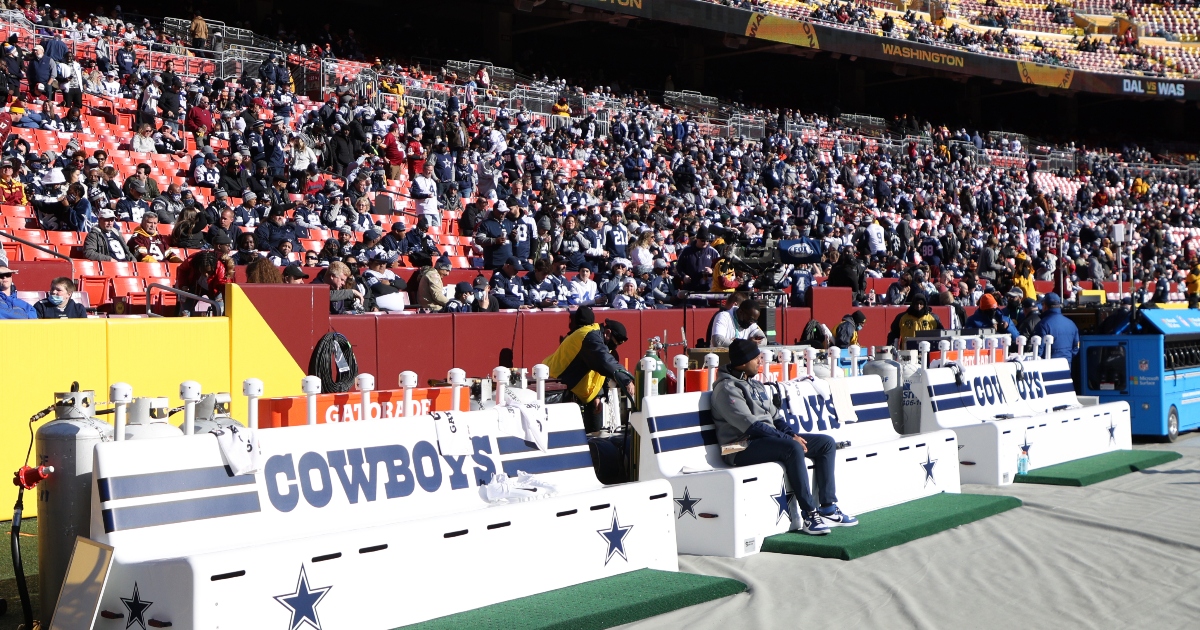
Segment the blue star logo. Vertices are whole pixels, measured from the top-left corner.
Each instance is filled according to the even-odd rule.
[[[781,517],[789,514],[788,508],[792,494],[786,491],[786,487],[781,484],[781,492],[777,495],[770,495],[775,503],[778,510],[777,515],[777,524]]]
[[[695,511],[695,506],[703,499],[695,498],[691,498],[688,488],[685,485],[685,491],[682,498],[672,498],[680,509],[677,519],[682,517],[685,514],[690,514],[694,519],[698,517]]]
[[[143,600],[140,597],[138,584],[135,582],[132,598],[120,598],[127,610],[127,618],[126,629],[130,628],[135,622],[144,630],[146,629],[145,614],[147,610],[154,602]]]
[[[1021,452],[1027,457],[1029,457],[1029,451],[1032,445],[1028,442],[1027,433],[1024,439],[1024,443],[1020,445]]]
[[[328,586],[314,589],[310,588],[307,580],[305,568],[302,563],[301,571],[294,592],[273,598],[289,610],[291,614],[291,618],[288,629],[295,630],[306,624],[310,626],[315,630],[321,630],[321,624],[318,613],[315,609],[333,586]]]
[[[926,462],[919,462],[919,465],[924,469],[925,475],[925,486],[927,486],[929,482],[933,482],[937,485],[934,475],[933,470],[938,460],[932,460],[929,450],[927,448],[927,458]]]
[[[607,542],[607,550],[605,564],[606,566],[615,554],[619,554],[624,560],[628,561],[624,545],[624,541],[634,526],[627,526],[623,527],[620,525],[616,509],[614,508],[613,515],[610,527],[596,531]]]
[[[1107,428],[1109,435],[1110,444],[1115,443],[1115,434],[1116,428],[1111,419],[1110,420],[1110,424]]]

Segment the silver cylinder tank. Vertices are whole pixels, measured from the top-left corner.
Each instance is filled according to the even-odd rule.
[[[39,590],[44,628],[49,626],[77,536],[90,537],[93,457],[94,447],[101,442],[112,441],[113,427],[93,417],[96,397],[92,391],[57,394],[56,419],[40,427],[35,438],[36,464],[54,466],[54,472],[37,487],[39,575]]]
[[[901,364],[888,358],[878,358],[864,365],[863,373],[867,375],[877,375],[881,378],[884,390],[888,399],[889,414],[897,433],[903,433],[904,422],[903,399],[904,391],[902,382],[902,369]],[[881,354],[882,357],[890,357],[890,354]]]
[[[235,426],[239,428],[244,428],[240,422],[230,417],[229,408],[231,397],[228,392],[219,392],[204,395],[196,405],[194,427],[194,434],[200,434],[207,433],[215,429],[221,429],[231,426]],[[178,427],[182,430],[182,424]]]

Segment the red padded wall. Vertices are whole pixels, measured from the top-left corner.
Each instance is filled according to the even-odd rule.
[[[690,308],[685,310],[684,323],[689,347],[695,347],[698,341],[706,337],[709,323],[718,311],[716,308],[702,308],[692,309]]]
[[[541,363],[557,349],[560,343],[560,339],[565,337],[568,333],[570,313],[566,311],[560,312],[542,312],[520,313],[519,317],[523,331],[522,338],[524,363],[516,367],[530,368],[537,363]]]
[[[378,366],[377,387],[393,388],[398,386],[398,373],[408,370],[416,372],[422,385],[432,380],[444,380],[449,369],[460,366],[455,363],[453,354],[454,332],[454,316],[444,314],[382,315],[377,318],[377,362]],[[484,373],[467,372],[472,376],[478,376]],[[493,366],[487,368],[489,374]]]
[[[397,376],[379,372],[377,361],[377,343],[376,316],[347,315],[329,316],[329,324],[332,330],[344,335],[350,343],[355,356],[359,372],[373,375],[376,379],[376,388],[381,389],[388,389],[398,386]]]
[[[797,345],[806,325],[811,319],[811,309],[803,307],[787,307],[782,310],[782,333],[778,340],[781,345]]]
[[[49,291],[51,282],[58,277],[65,277],[74,278],[73,268],[70,263],[58,259],[51,261],[31,261],[27,262],[15,261],[10,261],[9,268],[17,272],[13,278],[14,284],[20,291]]]
[[[656,336],[660,337],[666,332],[665,343],[677,343],[681,341],[682,330],[684,326],[684,311],[680,309],[654,309],[642,311],[641,318],[641,324],[644,348],[644,338]],[[676,347],[672,347],[670,354],[672,356],[681,351]]]
[[[480,376],[489,375],[495,366],[514,367],[527,367],[523,352],[523,333],[519,313],[486,313],[454,314],[453,351],[453,366],[466,370],[468,376]],[[447,317],[444,315],[435,315],[435,317]]]
[[[879,346],[886,345],[887,332],[890,326],[891,321],[888,316],[886,307],[879,306],[875,307],[864,307],[860,309],[868,319],[859,333],[859,345],[864,347],[869,346]]]

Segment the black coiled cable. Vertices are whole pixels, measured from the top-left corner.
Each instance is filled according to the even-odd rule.
[[[350,390],[358,373],[358,366],[349,340],[342,333],[330,332],[323,336],[314,349],[309,368],[309,375],[315,376],[321,379],[322,393],[342,393]]]

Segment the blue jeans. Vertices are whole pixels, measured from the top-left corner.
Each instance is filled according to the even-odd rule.
[[[814,482],[817,488],[821,506],[828,506],[836,503],[834,472],[836,448],[836,441],[826,434],[800,434],[807,444],[807,451],[794,439],[762,438],[750,440],[746,449],[733,455],[731,464],[735,466],[744,466],[776,461],[782,465],[801,512],[806,513],[816,511],[819,506],[815,503],[810,489],[805,461],[806,457],[814,461]]]

